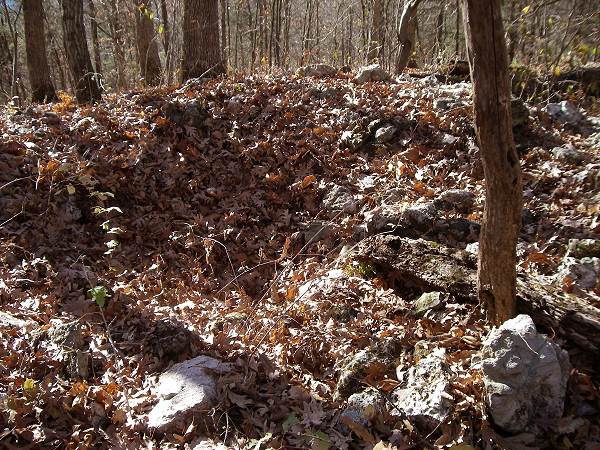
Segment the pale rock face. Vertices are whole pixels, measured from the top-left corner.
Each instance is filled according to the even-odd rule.
[[[178,429],[184,427],[193,414],[206,412],[216,405],[217,400],[216,381],[215,374],[223,373],[229,370],[228,365],[208,356],[199,356],[190,360],[176,364],[159,376],[158,383],[153,393],[160,399],[148,415],[148,428],[161,432]]]
[[[344,187],[335,184],[324,197],[323,202],[324,207],[329,211],[333,212],[342,211],[349,213],[355,212],[357,208],[357,204],[351,192]]]
[[[493,330],[484,343],[481,364],[485,389],[485,399],[490,414],[496,425],[511,433],[517,433],[532,429],[543,429],[556,423],[562,417],[570,366],[568,354],[546,336],[538,333],[531,318],[526,315],[519,315]]]
[[[448,417],[452,409],[452,402],[449,395],[451,375],[450,369],[445,361],[445,349],[435,349],[431,354],[420,360],[417,364],[406,371],[398,373],[398,379],[404,383],[404,387],[392,391],[392,403],[405,415],[419,426],[428,429],[435,428]]]
[[[313,64],[305,67],[301,67],[296,71],[296,75],[301,76],[326,77],[330,77],[336,75],[337,71],[334,67],[326,64]]]
[[[559,103],[549,103],[544,109],[553,120],[557,122],[574,126],[580,124],[584,119],[584,117],[577,107],[568,101],[563,101]]]
[[[360,68],[354,80],[356,83],[374,82],[387,81],[391,79],[391,75],[383,69],[377,64],[370,65]]]
[[[567,255],[562,261],[558,269],[556,276],[556,281],[559,283],[563,283],[567,277],[576,285],[583,289],[594,289],[600,285],[600,258],[596,257],[591,257],[575,258]]]

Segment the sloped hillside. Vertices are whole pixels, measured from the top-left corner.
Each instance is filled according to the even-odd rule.
[[[541,328],[570,350],[573,363],[564,415],[559,427],[536,437],[520,435],[512,441],[493,427],[483,405],[483,380],[473,362],[489,330],[471,292],[461,296],[449,287],[441,304],[414,306],[426,289],[414,281],[423,267],[414,267],[415,276],[386,272],[357,256],[361,240],[379,235],[431,241],[456,253],[473,270],[484,197],[483,175],[470,118],[470,84],[443,85],[435,78],[357,84],[342,74],[329,78],[266,76],[190,82],[178,88],[137,91],[110,97],[94,107],[79,107],[67,95],[50,107],[4,108],[0,125],[0,397],[3,424],[0,442],[10,448],[217,448],[197,438],[205,436],[233,448],[432,448],[461,443],[482,448],[492,440],[499,446],[579,448],[598,440],[600,400],[596,367],[556,329]],[[522,234],[518,249],[520,275],[531,285],[547,286],[592,308],[599,308],[599,263],[600,118],[565,108],[561,110],[514,102],[515,138],[523,163],[525,203]],[[432,429],[408,419],[387,402],[364,421],[349,420],[348,397],[371,386],[386,396],[401,384],[397,377],[435,349],[443,349],[453,377],[447,392],[453,405],[447,418]],[[200,354],[230,364],[216,379],[216,402],[183,428],[157,432],[148,427],[148,414],[157,400],[153,388],[158,373]],[[347,357],[369,354],[359,371]]]

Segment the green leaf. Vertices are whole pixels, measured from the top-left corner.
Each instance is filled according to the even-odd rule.
[[[331,446],[331,442],[328,435],[322,431],[318,431],[313,435],[313,439],[312,443],[311,450],[328,450]]]
[[[525,6],[522,10],[523,14],[527,14],[529,13],[531,9],[531,5],[529,5]]]
[[[88,290],[88,292],[92,298],[92,299],[100,308],[104,307],[106,303],[106,299],[110,297],[107,288],[103,286],[96,286]]]
[[[159,34],[163,34],[164,32],[164,24],[160,23],[162,24],[159,24],[158,28],[158,32]]]
[[[299,423],[300,423],[300,421],[298,417],[293,413],[290,413],[282,425],[283,430],[286,431],[290,429],[293,426]]]

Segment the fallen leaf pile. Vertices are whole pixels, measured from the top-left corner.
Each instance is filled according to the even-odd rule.
[[[451,188],[467,190],[475,195],[475,209],[468,214],[447,213],[480,223],[484,196],[483,172],[472,128],[469,85],[433,85],[426,80],[356,85],[343,76],[326,80],[282,75],[190,82],[178,88],[146,90],[108,97],[97,106],[77,106],[68,95],[49,107],[3,108],[0,123],[0,303],[5,319],[0,321],[0,442],[11,448],[179,448],[204,435],[235,448],[395,448],[472,447],[491,440],[505,446],[485,419],[481,376],[470,364],[489,329],[477,304],[452,304],[438,320],[409,314],[415,293],[402,290],[348,256],[348,250],[370,233],[369,220],[390,205],[402,206],[429,202]],[[526,210],[534,218],[525,224],[519,247],[519,269],[546,283],[555,272],[571,238],[599,236],[600,226],[598,194],[600,160],[598,150],[585,145],[589,131],[575,132],[552,122],[540,108],[531,107],[531,125],[515,134],[523,163]],[[451,390],[456,407],[451,420],[429,434],[387,410],[368,428],[339,418],[345,401],[334,396],[344,359],[385,340],[402,349],[392,366],[409,368],[417,358],[414,347],[445,348],[455,378]],[[233,364],[234,370],[219,379],[220,405],[182,434],[153,435],[144,431],[145,416],[154,402],[150,389],[156,375],[172,364],[204,353]],[[597,418],[574,423],[567,418],[585,401],[600,407],[596,373],[590,368],[573,371],[564,427],[547,436],[553,448],[578,448],[600,432]],[[363,389],[371,385],[386,394],[399,384],[392,368],[374,363],[354,381]],[[575,165],[552,158],[551,148],[569,143],[581,150],[584,160]],[[375,143],[372,128],[388,124],[397,130],[391,141]],[[434,100],[444,95],[463,101],[463,105],[443,112],[434,107]],[[563,288],[598,306],[598,291],[580,292],[565,280]],[[330,207],[326,198],[336,192],[350,200],[341,208]],[[469,243],[458,237],[447,244],[463,248]],[[57,328],[66,331],[63,340],[51,336]]]

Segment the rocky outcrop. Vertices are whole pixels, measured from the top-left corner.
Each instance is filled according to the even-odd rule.
[[[301,76],[324,77],[330,77],[336,75],[337,71],[334,67],[326,64],[314,64],[310,65],[301,67],[296,70],[296,75]]]
[[[389,411],[392,415],[397,414],[395,410],[399,410],[404,416],[423,430],[432,430],[442,423],[449,415],[452,409],[452,404],[450,392],[451,373],[448,365],[445,361],[445,349],[438,348],[427,356],[419,360],[416,365],[407,370],[398,372],[398,379],[403,383],[402,387],[392,391],[391,399],[396,409]]]
[[[391,75],[383,69],[377,64],[373,64],[368,66],[362,67],[358,70],[357,74],[354,79],[355,82],[360,84],[368,82],[377,82],[388,81],[391,79]]]
[[[491,416],[497,426],[508,432],[517,433],[529,430],[533,427],[539,429],[554,429],[563,413],[566,390],[570,367],[568,354],[546,336],[537,332],[532,319],[526,315],[519,315],[493,330],[485,342],[482,351],[482,368],[486,403]]]

